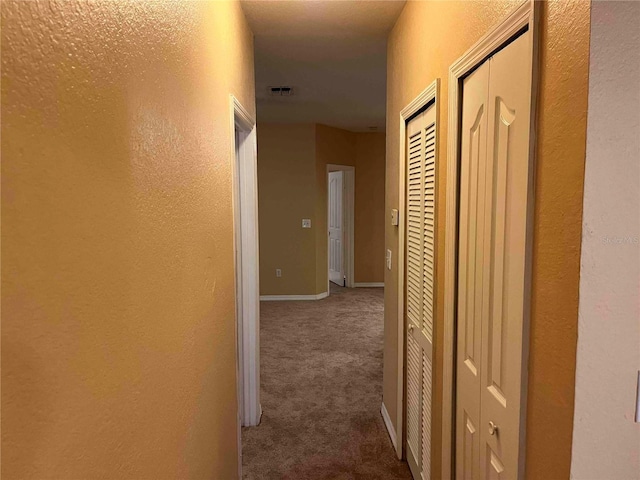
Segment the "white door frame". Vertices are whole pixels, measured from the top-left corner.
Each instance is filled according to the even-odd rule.
[[[239,430],[241,417],[243,426],[259,425],[262,411],[260,406],[259,309],[259,258],[258,227],[257,162],[256,121],[232,94],[230,96],[230,127],[233,180],[234,246],[236,262],[236,337],[238,351],[236,368],[239,405]],[[239,132],[240,142],[236,158],[236,128]]]
[[[449,83],[446,199],[444,295],[443,393],[442,406],[442,479],[453,479],[456,471],[452,468],[455,460],[455,452],[452,447],[455,434],[455,392],[454,383],[455,361],[455,346],[456,270],[458,227],[458,195],[460,140],[459,124],[461,116],[461,85],[464,78],[473,70],[525,29],[531,31],[532,39],[531,126],[529,152],[529,197],[527,201],[527,239],[525,269],[525,302],[523,343],[522,402],[521,415],[526,416],[526,410],[528,367],[530,295],[534,192],[536,123],[538,78],[538,57],[540,2],[525,0],[498,25],[492,29],[476,43],[449,68]],[[524,448],[526,421],[521,421],[520,465],[518,478],[523,478],[524,460]]]
[[[326,226],[327,236],[327,295],[330,295],[329,264],[329,244],[328,225],[329,203],[329,172],[334,171],[343,171],[343,237],[344,249],[343,256],[346,279],[346,285],[349,289],[354,287],[354,233],[355,211],[355,167],[342,165],[328,164],[326,169],[327,187],[327,222]]]
[[[439,95],[440,79],[436,79],[412,101],[400,111],[399,120],[399,215],[399,239],[397,264],[398,272],[398,321],[397,325],[398,331],[397,388],[397,399],[396,436],[394,441],[397,457],[402,460],[405,439],[404,424],[405,413],[404,402],[405,378],[405,348],[404,344],[405,330],[405,275],[406,195],[406,130],[407,120],[433,102],[436,109],[436,152],[439,152],[439,130],[437,126],[439,122]],[[384,412],[388,411],[383,403],[382,408]],[[436,173],[439,168],[436,161]],[[436,232],[437,230],[437,212],[436,214]]]

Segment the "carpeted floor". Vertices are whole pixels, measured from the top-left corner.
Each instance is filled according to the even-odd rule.
[[[243,477],[250,480],[381,479],[411,479],[407,463],[398,461],[380,415],[382,390],[383,320],[383,292],[382,288],[352,289],[334,287],[332,283],[331,297],[318,301],[282,302],[261,302],[261,400],[263,412],[261,426],[243,428]]]

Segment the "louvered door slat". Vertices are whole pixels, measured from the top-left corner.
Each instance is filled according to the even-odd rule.
[[[420,452],[421,434],[421,355],[420,348],[409,332],[407,336],[407,444],[411,449],[413,454],[416,455]]]
[[[407,270],[408,278],[407,287],[408,301],[408,311],[409,321],[420,327],[422,320],[422,292],[423,282],[421,273],[423,234],[423,174],[424,163],[422,159],[424,144],[423,132],[420,131],[409,137],[408,194],[408,212],[407,225],[408,235],[407,248],[408,266]]]
[[[427,355],[423,355],[422,374],[422,437],[422,450],[421,454],[422,472],[422,479],[429,480],[431,477],[431,417],[432,391],[432,361]]]
[[[431,123],[424,131],[426,148],[425,151],[425,179],[423,196],[425,205],[425,212],[429,210],[428,214],[425,213],[425,218],[423,222],[423,265],[424,269],[423,282],[423,320],[422,325],[424,333],[430,343],[433,343],[434,307],[434,263],[435,235],[435,216],[433,211],[435,206],[435,123]]]

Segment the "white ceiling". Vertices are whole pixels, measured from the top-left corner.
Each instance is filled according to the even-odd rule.
[[[242,6],[255,37],[256,96],[259,122],[321,123],[354,131],[370,131],[370,126],[385,131],[386,67],[386,38],[404,6],[404,0],[361,0],[242,0]],[[290,97],[273,97],[268,94],[268,86],[293,86],[294,95]]]

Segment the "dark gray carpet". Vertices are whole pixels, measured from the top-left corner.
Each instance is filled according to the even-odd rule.
[[[383,292],[382,288],[362,289],[345,289],[332,286],[331,297],[318,301],[292,302],[261,302],[261,399],[263,414],[261,426],[243,428],[243,477],[250,480],[275,479],[411,479],[407,463],[398,461],[380,415],[382,390],[383,320]]]

